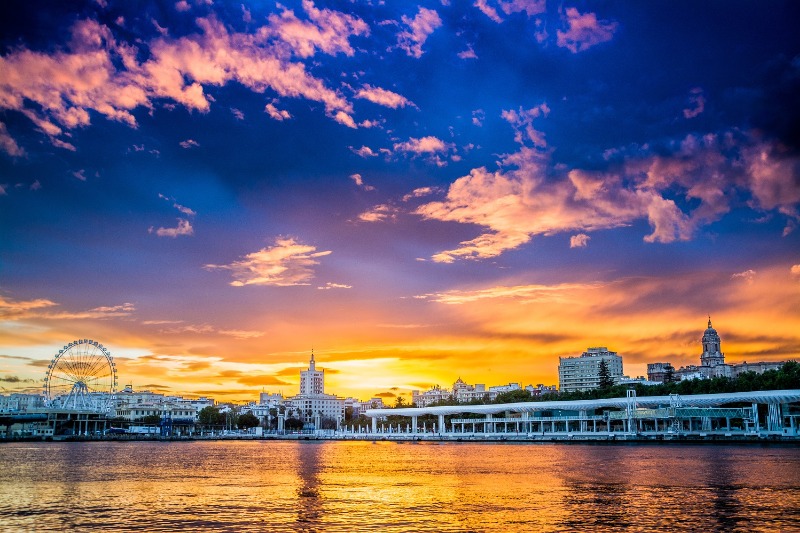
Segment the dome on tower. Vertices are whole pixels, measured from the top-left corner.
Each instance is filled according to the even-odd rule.
[[[716,329],[712,327],[712,325],[710,317],[709,316],[708,325],[708,326],[704,333],[704,335],[717,335],[717,333]]]

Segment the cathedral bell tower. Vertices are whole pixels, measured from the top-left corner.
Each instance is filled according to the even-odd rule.
[[[724,364],[724,355],[721,351],[720,337],[717,332],[712,326],[711,320],[709,315],[708,326],[704,333],[702,338],[703,352],[701,355],[701,366],[713,367]]]

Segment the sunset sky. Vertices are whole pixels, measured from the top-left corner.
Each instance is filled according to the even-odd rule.
[[[75,339],[93,338],[109,348],[118,366],[120,386],[235,401],[254,400],[262,390],[294,395],[312,349],[326,374],[326,391],[344,396],[387,398],[462,378],[470,384],[557,384],[558,357],[578,355],[589,346],[606,346],[622,355],[626,375],[644,375],[648,361],[699,365],[700,339],[710,313],[728,362],[800,359],[800,5],[796,2],[552,2],[540,0],[336,1],[231,2],[199,0],[157,2],[97,1],[0,2],[0,393],[40,390],[47,365],[60,347]]]

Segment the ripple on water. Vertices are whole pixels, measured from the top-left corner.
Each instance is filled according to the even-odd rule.
[[[613,446],[494,444],[473,443],[403,446],[382,442],[232,442],[145,443],[10,443],[0,446],[0,530],[105,530],[328,531],[620,531],[793,531],[800,522],[800,454],[796,448],[743,446]]]

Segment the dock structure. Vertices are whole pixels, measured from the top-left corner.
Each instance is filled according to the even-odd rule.
[[[443,438],[504,438],[559,439],[565,437],[590,440],[609,437],[655,439],[679,437],[717,437],[726,438],[749,437],[767,437],[794,440],[800,438],[800,390],[777,390],[678,396],[680,395],[637,397],[632,389],[626,397],[590,400],[533,402],[481,405],[436,406],[420,408],[372,409],[364,414],[372,420],[366,434],[393,437],[429,436]],[[366,431],[352,428],[352,433],[362,433]]]

